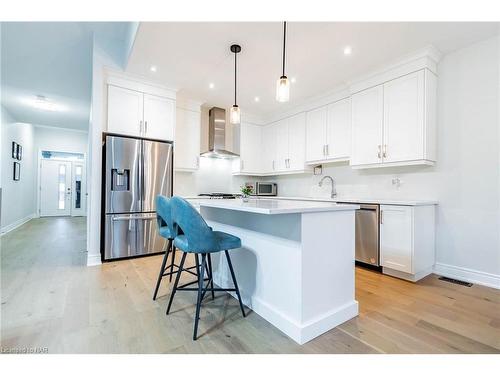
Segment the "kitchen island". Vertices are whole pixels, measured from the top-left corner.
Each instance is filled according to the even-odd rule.
[[[355,296],[354,254],[355,250],[355,210],[359,206],[319,202],[250,199],[247,203],[241,200],[193,199],[191,203],[199,208],[202,215],[214,230],[219,230],[241,237],[242,248],[230,251],[244,304],[300,344],[304,343],[358,315],[358,306]],[[232,287],[225,257],[213,254],[214,282],[222,287]]]

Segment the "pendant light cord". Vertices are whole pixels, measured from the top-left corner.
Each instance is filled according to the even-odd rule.
[[[286,45],[286,21],[284,21],[284,25],[283,42],[283,65],[282,76],[285,76],[285,63],[286,57],[285,58]]]
[[[234,96],[234,105],[237,105],[237,54],[235,51],[235,68],[234,85],[235,89]]]

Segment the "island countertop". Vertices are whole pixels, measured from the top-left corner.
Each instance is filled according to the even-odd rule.
[[[282,200],[276,199],[254,199],[250,198],[246,203],[241,199],[187,199],[195,206],[210,207],[238,211],[270,215],[283,214],[305,213],[314,212],[339,211],[356,210],[360,206],[349,204],[339,204],[331,202],[309,201]]]

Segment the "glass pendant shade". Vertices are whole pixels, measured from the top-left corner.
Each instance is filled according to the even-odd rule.
[[[239,105],[233,105],[230,110],[230,123],[233,124],[239,124],[241,119],[240,108],[237,106]]]
[[[282,76],[277,80],[276,93],[276,100],[279,102],[287,102],[289,101],[290,89],[290,82],[286,76]]]

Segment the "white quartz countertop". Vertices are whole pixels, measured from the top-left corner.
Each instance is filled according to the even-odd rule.
[[[303,213],[316,212],[337,211],[354,210],[360,207],[356,205],[346,204],[339,204],[332,202],[301,200],[269,199],[260,199],[250,198],[247,203],[240,199],[195,199],[186,197],[194,206],[211,207],[246,212],[272,215],[277,214],[284,214]]]
[[[357,204],[366,203],[390,205],[418,206],[433,205],[437,205],[439,202],[428,200],[417,200],[395,199],[386,199],[355,197],[338,197],[334,199],[330,198],[310,197],[264,197],[262,196],[257,199],[265,200],[269,199],[278,200],[304,201],[321,202],[341,202]]]

